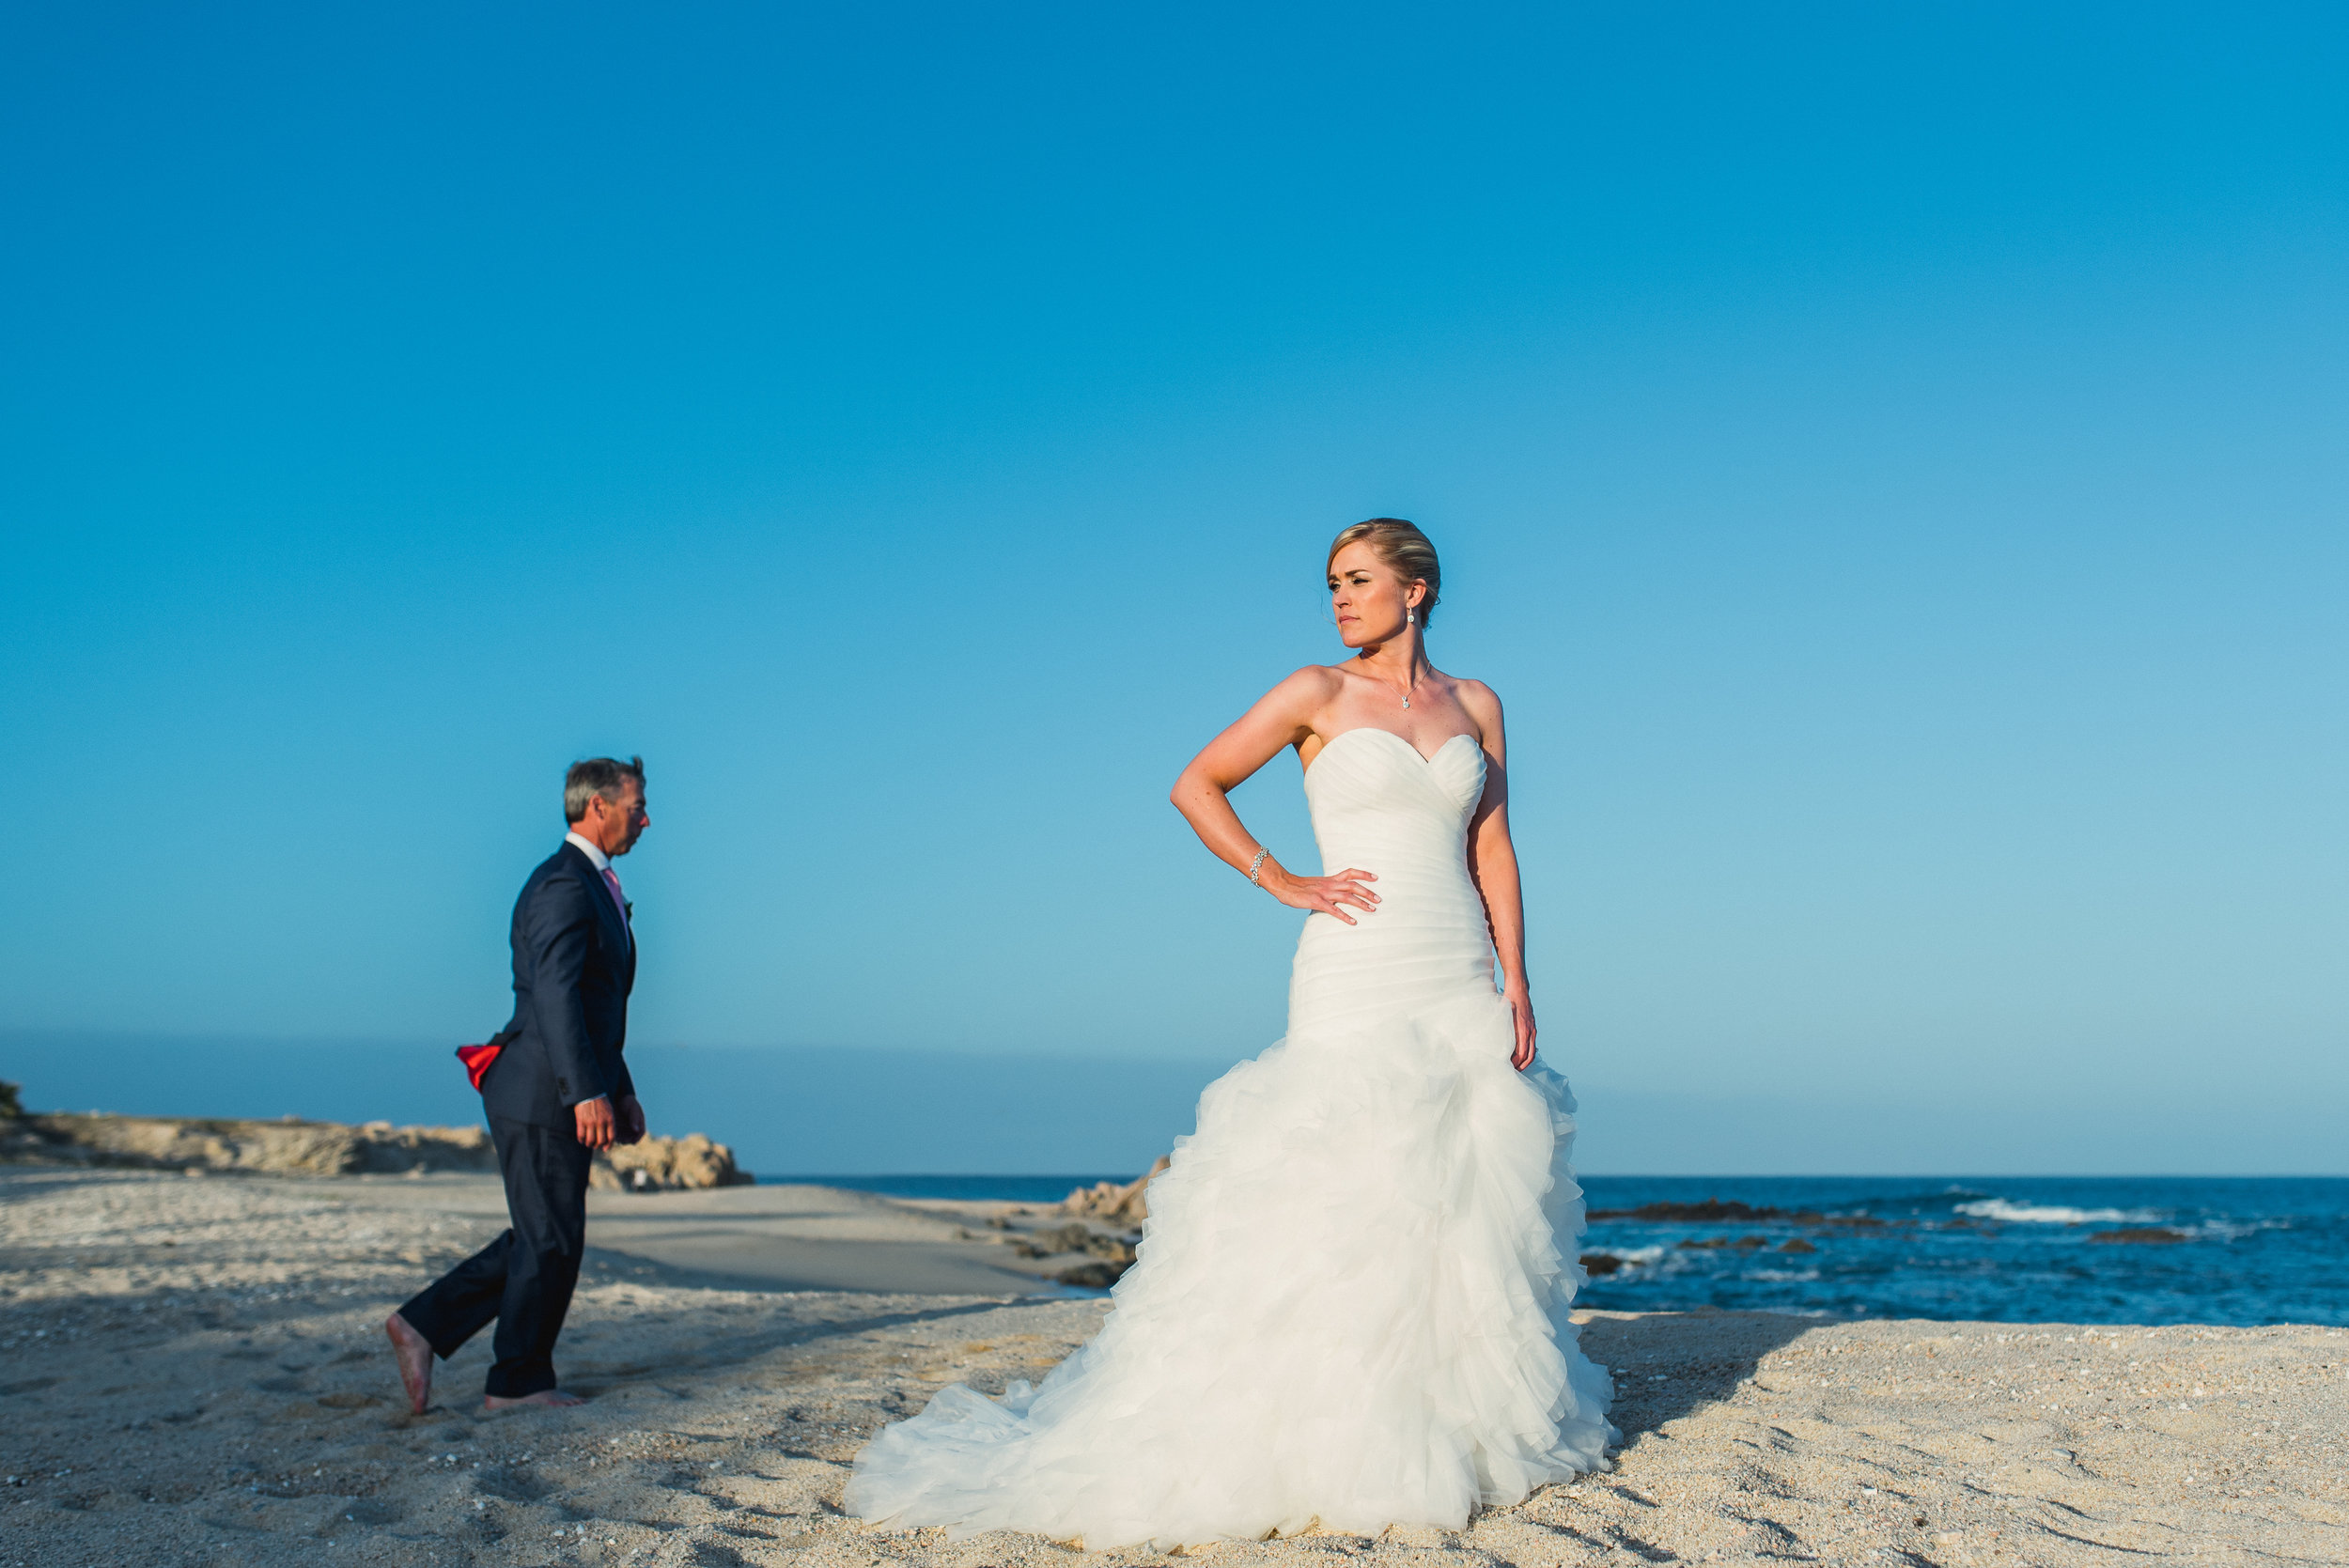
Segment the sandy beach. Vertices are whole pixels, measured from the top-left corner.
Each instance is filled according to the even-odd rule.
[[[479,1413],[487,1335],[442,1369],[437,1404],[421,1419],[405,1411],[378,1325],[391,1305],[502,1226],[498,1188],[484,1176],[282,1178],[21,1168],[0,1172],[0,1564],[788,1563],[818,1568],[1165,1562],[1170,1555],[994,1534],[954,1543],[936,1530],[879,1530],[839,1514],[848,1463],[869,1434],[957,1378],[991,1391],[1047,1368],[1094,1329],[1108,1302],[1049,1292],[1052,1260],[1019,1256],[1002,1204],[912,1204],[807,1187],[593,1197],[589,1261],[559,1359],[567,1386],[594,1398],[579,1412]],[[1824,1322],[1772,1313],[1586,1314],[1586,1344],[1618,1377],[1619,1467],[1480,1516],[1466,1529],[1221,1545],[1187,1553],[1235,1564],[1326,1562],[1345,1558],[1490,1564],[1772,1560],[1958,1564],[2112,1562],[2147,1557],[2216,1562],[2349,1562],[2349,1331],[2318,1327],[2155,1328],[1928,1322]]]

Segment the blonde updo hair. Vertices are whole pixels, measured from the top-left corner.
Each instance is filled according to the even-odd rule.
[[[1436,550],[1424,534],[1409,520],[1392,518],[1375,518],[1348,526],[1338,535],[1330,549],[1329,563],[1346,546],[1365,541],[1382,563],[1397,572],[1406,586],[1415,581],[1423,582],[1427,593],[1415,611],[1420,627],[1426,627],[1439,599],[1440,569]]]

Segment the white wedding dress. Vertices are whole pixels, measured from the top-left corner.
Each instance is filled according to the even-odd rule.
[[[863,1450],[846,1495],[850,1513],[893,1526],[946,1526],[957,1536],[1007,1528],[1101,1548],[1257,1538],[1315,1528],[1373,1535],[1393,1523],[1459,1528],[1478,1504],[1513,1504],[1545,1483],[1607,1467],[1609,1375],[1581,1354],[1569,1316],[1584,1204],[1568,1162],[1574,1104],[1564,1081],[1543,1065],[1514,1071],[1512,1012],[1495,988],[1491,937],[1465,862],[1466,830],[1484,788],[1485,755],[1471,737],[1454,737],[1428,759],[1390,731],[1345,731],[1318,753],[1304,781],[1325,867],[1372,870],[1382,903],[1355,925],[1310,915],[1294,962],[1288,1037],[1206,1090],[1192,1134],[1148,1189],[1145,1236],[1102,1331],[1032,1389],[1015,1382],[999,1402],[957,1384]]]

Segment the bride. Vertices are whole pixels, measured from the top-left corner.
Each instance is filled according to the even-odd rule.
[[[1287,1038],[1206,1089],[1192,1134],[1149,1188],[1145,1236],[1102,1331],[1032,1389],[1016,1381],[999,1402],[956,1384],[862,1451],[846,1498],[854,1514],[898,1526],[1020,1529],[1098,1548],[1258,1538],[1315,1529],[1375,1535],[1392,1523],[1460,1528],[1477,1505],[1507,1505],[1566,1475],[1607,1467],[1609,1375],[1581,1354],[1569,1318],[1583,1204],[1567,1161],[1573,1102],[1564,1081],[1540,1064],[1524,963],[1519,870],[1509,834],[1502,709],[1487,686],[1436,671],[1423,646],[1441,581],[1435,549],[1412,523],[1379,518],[1342,531],[1327,562],[1336,629],[1354,657],[1286,677],[1188,765],[1173,799],[1210,850],[1282,904],[1309,911],[1294,962]],[[1327,876],[1292,874],[1246,831],[1227,793],[1290,745],[1295,746]]]

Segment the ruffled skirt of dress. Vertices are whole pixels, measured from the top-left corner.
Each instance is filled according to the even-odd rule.
[[[1610,1379],[1580,1353],[1567,1312],[1580,1272],[1571,1254],[1584,1209],[1569,1163],[1574,1102],[1564,1081],[1543,1066],[1513,1070],[1508,1004],[1487,990],[1417,1009],[1320,1023],[1230,1071],[1202,1096],[1197,1127],[1151,1187],[1145,1236],[1103,1331],[1033,1388],[1017,1382],[997,1401],[957,1384],[940,1392],[918,1418],[887,1428],[859,1456],[846,1500],[856,1515],[900,1526],[944,1525],[957,1536],[1008,1528],[1103,1548],[1155,1542],[1159,1547],[1320,1529],[1374,1534],[1392,1523],[1460,1527],[1478,1504],[1513,1504],[1545,1483],[1605,1467]]]

